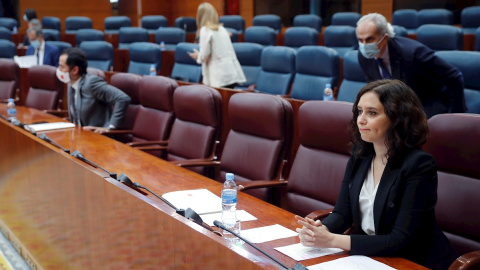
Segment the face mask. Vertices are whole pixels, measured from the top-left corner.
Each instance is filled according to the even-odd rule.
[[[40,42],[37,40],[33,40],[35,41],[31,41],[30,43],[32,47],[36,49],[40,47]]]
[[[385,35],[377,42],[370,43],[364,44],[359,42],[359,50],[365,58],[369,59],[373,59],[374,58],[379,54],[380,50],[378,47],[378,44],[382,41],[385,36]]]
[[[68,72],[63,72],[59,69],[57,67],[56,74],[57,78],[62,82],[65,83],[69,83],[70,81],[70,77]]]
[[[28,22],[29,21],[27,16],[25,13],[23,17],[24,21]]]

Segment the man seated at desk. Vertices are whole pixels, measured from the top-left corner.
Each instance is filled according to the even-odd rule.
[[[41,28],[30,28],[27,30],[27,34],[30,44],[26,51],[26,55],[35,55],[37,58],[37,65],[49,65],[53,66],[58,67],[58,61],[60,53],[59,49],[55,46],[46,43],[43,36],[43,32]]]
[[[59,66],[57,70],[57,76],[61,82],[68,83],[68,109],[70,120],[74,123],[87,129],[101,132],[118,127],[122,124],[126,111],[131,100],[129,96],[119,89],[108,84],[101,78],[91,74],[87,74],[87,59],[85,54],[80,48],[69,48],[62,52],[59,59]]]

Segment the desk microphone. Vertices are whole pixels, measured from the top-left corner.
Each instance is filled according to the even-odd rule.
[[[112,173],[100,166],[84,157],[80,152],[81,151],[75,150],[71,155],[91,165],[100,169],[109,174],[109,176],[115,179],[117,179],[117,175],[116,173]]]
[[[1,118],[11,123],[16,126],[23,128],[24,128],[24,127],[21,122],[17,119],[16,118],[12,119],[9,119],[4,116],[1,114],[0,113],[0,118]]]
[[[249,241],[242,237],[240,235],[233,231],[225,227],[221,221],[215,220],[214,225],[219,228],[227,231],[231,233],[237,237],[263,254],[271,259],[284,268],[288,270],[308,270],[305,266],[300,263],[297,263],[293,268],[289,268],[265,252]]]
[[[49,138],[46,134],[42,133],[41,135],[40,133],[37,137],[55,146],[59,148],[65,152],[69,154],[70,154],[70,150],[68,149],[66,149],[59,144]]]

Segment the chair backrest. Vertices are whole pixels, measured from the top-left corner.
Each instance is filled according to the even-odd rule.
[[[8,28],[1,26],[0,27],[0,38],[1,40],[5,40],[12,41],[12,30],[11,32]]]
[[[341,101],[354,102],[358,93],[362,87],[367,84],[365,75],[362,70],[358,61],[358,51],[350,51],[344,55],[343,60],[343,80],[340,86],[338,95],[336,100]]]
[[[58,17],[46,16],[42,18],[42,28],[45,29],[52,29],[56,30],[60,32],[61,30],[61,22],[59,18]]]
[[[266,46],[272,46],[276,45],[276,35],[275,31],[271,28],[266,26],[252,26],[250,27],[249,27],[245,30],[244,39],[245,42],[257,43]]]
[[[273,179],[277,176],[283,160],[287,159],[290,149],[293,127],[292,123],[293,111],[290,103],[284,99],[277,96],[254,93],[243,93],[233,95],[230,99],[228,106],[228,111],[231,127],[225,142],[221,157],[220,180],[223,181],[226,173],[230,172],[235,174],[235,181],[239,184],[244,181],[265,180]],[[246,192],[250,194],[267,201],[271,199],[270,194],[264,189],[259,189]]]
[[[397,25],[393,25],[393,27],[395,35],[396,36],[408,37],[408,32],[406,28],[402,26]]]
[[[132,43],[139,42],[148,42],[149,40],[148,32],[146,29],[138,27],[121,27],[119,30],[119,49],[129,49],[129,48]]]
[[[349,51],[357,49],[358,45],[358,41],[356,36],[355,27],[344,25],[332,25],[325,28],[324,33],[324,45],[337,51],[337,52],[341,58]]]
[[[70,16],[72,17],[67,17],[65,21],[65,31],[67,34],[76,33],[77,30],[82,29],[92,29],[93,27],[92,21],[90,18],[81,16]]]
[[[253,26],[266,26],[271,28],[276,32],[274,33],[279,33],[281,32],[282,24],[281,19],[278,15],[270,14],[263,14],[265,15],[260,15],[254,16],[253,21]]]
[[[356,27],[358,21],[361,17],[360,13],[354,12],[338,12],[332,15],[331,25],[344,26],[349,26]]]
[[[190,82],[202,82],[202,67],[195,62],[188,54],[188,52],[192,52],[194,48],[199,50],[198,44],[188,43],[182,42],[177,44],[175,51],[175,62],[172,70],[171,77],[175,79]]]
[[[232,43],[234,42],[238,42],[239,40],[239,36],[240,32],[238,30],[231,28],[225,27],[225,29],[228,33],[229,31],[230,38]]]
[[[417,30],[417,40],[433,50],[439,51],[440,50],[463,50],[463,33],[461,28],[450,25],[440,25],[428,24],[420,26]]]
[[[131,27],[132,25],[131,20],[129,17],[125,16],[109,16],[111,17],[106,17],[104,20],[104,32],[107,33],[119,33],[120,28],[125,27]]]
[[[11,18],[4,17],[0,17],[0,26],[2,26],[10,30],[11,31],[13,31],[15,27],[18,27],[18,24],[16,20]]]
[[[256,87],[256,91],[277,95],[287,95],[290,89],[291,84],[295,75],[295,59],[296,51],[290,47],[271,46],[263,49],[261,59],[261,70],[258,76]]]
[[[13,59],[13,58],[16,54],[16,48],[15,44],[11,41],[7,40],[1,40],[0,38],[0,58],[4,58]]]
[[[401,9],[395,11],[392,16],[392,24],[404,27],[409,31],[415,31],[418,26],[418,11],[413,9]]]
[[[448,63],[456,67],[462,74],[464,82],[464,92],[466,104],[468,109],[467,112],[472,113],[480,114],[480,52],[466,51],[440,51],[435,54]]]
[[[453,12],[449,10],[445,9],[423,9],[418,12],[418,27],[419,27],[425,24],[434,24],[453,25]]]
[[[436,215],[438,224],[456,248],[462,254],[480,249],[480,218],[480,207],[480,158],[478,151],[480,144],[480,116],[473,114],[438,114],[428,120],[429,134],[424,150],[435,158],[438,169],[438,201],[436,207]]]
[[[163,27],[161,28],[156,30],[155,33],[155,43],[159,44],[163,41],[165,45],[165,50],[175,50],[177,44],[181,42],[185,42],[186,40],[186,33],[184,30],[177,27]]]
[[[80,44],[80,48],[84,51],[87,57],[88,66],[97,68],[104,71],[109,71],[112,66],[113,66],[114,52],[113,46],[109,43],[105,41],[84,41]]]
[[[476,29],[480,26],[480,6],[470,6],[472,7],[467,7],[462,10],[461,15],[461,23],[463,31],[466,34],[474,34]]]
[[[246,78],[246,82],[238,86],[248,88],[249,85],[256,84],[261,67],[261,58],[263,47],[262,45],[256,43],[242,42],[240,43],[233,43],[233,47],[236,54],[238,60],[241,66]]]
[[[0,99],[15,98],[16,92],[19,88],[20,78],[20,69],[18,65],[12,60],[8,59],[0,59]]]
[[[229,28],[235,29],[236,30],[240,33],[243,33],[245,29],[245,21],[243,17],[239,15],[224,15],[219,18],[219,22],[222,23],[223,23],[224,27]]]
[[[298,114],[299,138],[300,144],[295,157],[288,179],[286,202],[287,210],[301,216],[305,216],[313,211],[333,208],[339,193],[345,170],[350,154],[350,138],[348,130],[349,123],[353,116],[352,110],[353,104],[346,102],[308,101],[301,105]]]
[[[121,127],[118,128],[123,129],[132,130],[134,125],[137,114],[140,107],[139,90],[139,83],[142,77],[140,75],[128,73],[115,73],[110,79],[110,84],[116,87],[121,90],[128,95],[132,99],[128,107]],[[123,141],[131,141],[131,138]]]
[[[168,27],[168,21],[166,17],[161,15],[152,15],[148,16],[143,16],[141,19],[141,27],[148,30],[150,34],[151,33],[154,33],[158,28],[163,27]]]
[[[83,41],[105,41],[104,33],[102,31],[94,29],[81,29],[76,32],[75,38],[76,40],[76,46],[80,46]]]
[[[105,72],[97,68],[93,67],[87,67],[87,73],[90,74],[97,76],[103,79],[104,81],[106,78]]]
[[[197,30],[196,19],[193,17],[182,16],[175,19],[175,26],[179,28],[184,30],[187,33],[195,33]]]
[[[296,99],[309,100],[323,100],[323,91],[327,83],[333,87],[338,85],[340,66],[340,60],[338,54],[335,50],[321,46],[303,46],[297,51],[296,58],[296,73],[292,88],[291,97]]]
[[[128,73],[133,73],[142,75],[146,75],[150,74],[150,70],[153,64],[157,72],[160,71],[161,65],[161,59],[162,54],[161,50],[160,45],[154,43],[144,42],[135,42],[130,45],[129,56],[130,54],[130,60],[128,69]]]
[[[284,38],[284,42],[285,46],[291,47],[297,49],[300,47],[310,45],[318,45],[318,33],[315,29],[308,27],[289,27],[285,32]]]
[[[40,66],[31,66],[28,72],[28,76],[30,87],[27,97],[25,101],[25,106],[33,108],[40,110],[52,110],[57,109],[58,104],[59,100],[63,97],[64,84],[57,79],[56,72],[56,68],[52,66],[44,65]]]
[[[320,33],[322,29],[323,23],[322,18],[317,15],[313,14],[299,14],[294,17],[293,24],[294,27],[298,27],[302,26],[309,27],[314,29],[318,32]]]
[[[70,43],[62,41],[46,41],[47,44],[55,46],[59,49],[60,53],[64,50],[68,48],[70,48],[73,46]]]
[[[219,92],[212,88],[202,85],[190,85],[188,86],[181,86],[176,89],[173,95],[173,99],[175,118],[171,131],[168,147],[168,151],[167,160],[172,161],[200,158],[207,158],[213,154],[215,141],[220,139],[222,116],[222,98]]]
[[[43,32],[44,40],[47,41],[60,41],[60,32],[58,30],[52,29],[43,29],[42,32]]]

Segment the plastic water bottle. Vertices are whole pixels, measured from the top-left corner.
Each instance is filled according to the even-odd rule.
[[[161,51],[165,51],[165,42],[163,41],[161,41],[160,45]]]
[[[226,173],[226,181],[224,182],[221,196],[222,198],[222,221],[224,225],[228,228],[233,229],[237,221],[236,213],[237,197],[237,192],[236,185],[234,181],[234,174],[230,173]],[[228,232],[224,231],[224,238],[229,238],[236,239],[236,237]]]
[[[152,76],[156,76],[157,74],[155,64],[152,64],[150,67],[149,75]]]
[[[14,26],[12,33],[13,34],[18,34],[18,30],[17,26]]]
[[[8,120],[13,121],[11,120],[16,120],[16,106],[13,98],[9,98],[8,101],[7,108]]]
[[[331,84],[326,84],[323,94],[323,100],[326,101],[333,101],[333,90],[331,88]]]

